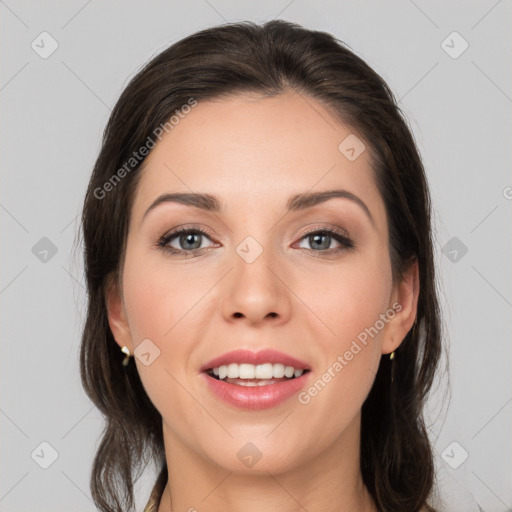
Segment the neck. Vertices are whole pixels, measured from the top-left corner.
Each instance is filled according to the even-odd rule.
[[[295,512],[300,509],[310,512],[330,511],[345,512],[356,510],[360,512],[376,512],[377,508],[363,482],[360,470],[359,455],[360,414],[338,439],[312,458],[306,456],[297,458],[298,462],[284,471],[277,472],[267,471],[263,465],[257,464],[248,472],[238,472],[224,468],[201,455],[180,440],[173,431],[164,424],[164,438],[169,478],[157,512],[195,511],[202,510],[213,512],[260,512],[263,507],[266,511]]]

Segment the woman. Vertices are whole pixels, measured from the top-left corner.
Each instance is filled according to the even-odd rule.
[[[106,418],[106,426],[92,467],[91,488],[96,507],[105,512],[134,509],[133,483],[152,459],[162,469],[145,510],[163,512],[182,510],[377,511],[410,512],[432,510],[434,463],[422,411],[436,371],[441,350],[439,313],[433,259],[429,193],[422,163],[410,131],[387,85],[371,68],[333,36],[276,19],[261,26],[247,22],[214,27],[189,36],[157,55],[130,81],[113,110],[85,198],[82,221],[89,302],[81,349],[81,372],[84,389]]]

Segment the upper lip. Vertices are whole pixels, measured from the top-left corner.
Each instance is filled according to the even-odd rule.
[[[291,366],[297,369],[310,370],[310,366],[306,363],[292,356],[273,349],[264,349],[257,352],[242,349],[238,349],[221,355],[209,361],[201,366],[200,371],[204,372],[208,370],[233,363],[240,364],[246,363],[255,365],[267,363],[280,364],[287,366]]]

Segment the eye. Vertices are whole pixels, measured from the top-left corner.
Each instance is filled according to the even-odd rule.
[[[202,229],[188,227],[176,230],[161,237],[157,244],[157,247],[173,254],[184,254],[187,256],[193,256],[195,252],[201,251],[206,248],[203,244],[205,238],[210,240],[210,234]]]
[[[180,254],[186,257],[193,257],[204,252],[209,246],[203,242],[211,239],[212,235],[208,232],[202,229],[193,227],[184,227],[168,233],[161,237],[157,243],[157,248],[168,252],[172,254]],[[311,252],[329,254],[350,250],[354,248],[354,244],[344,230],[324,229],[317,228],[308,232],[300,238],[301,243],[305,243],[309,244],[311,248],[299,246],[299,248],[305,249]],[[333,242],[339,245],[337,247],[332,247]]]
[[[304,241],[310,245],[311,249],[304,247],[300,247],[315,252],[325,252],[330,253],[353,249],[355,244],[352,241],[344,232],[330,229],[316,229],[309,232],[300,239]],[[335,242],[340,246],[332,248],[331,246],[332,242]]]

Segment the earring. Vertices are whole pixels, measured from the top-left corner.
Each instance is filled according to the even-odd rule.
[[[123,361],[122,364],[125,368],[129,363],[131,355],[129,349],[125,346],[123,346],[121,350],[122,352],[126,354],[126,356]]]
[[[390,358],[391,364],[391,383],[395,382],[394,381],[394,375],[395,365],[394,361],[395,355],[395,351],[393,351],[390,355],[389,360]]]

